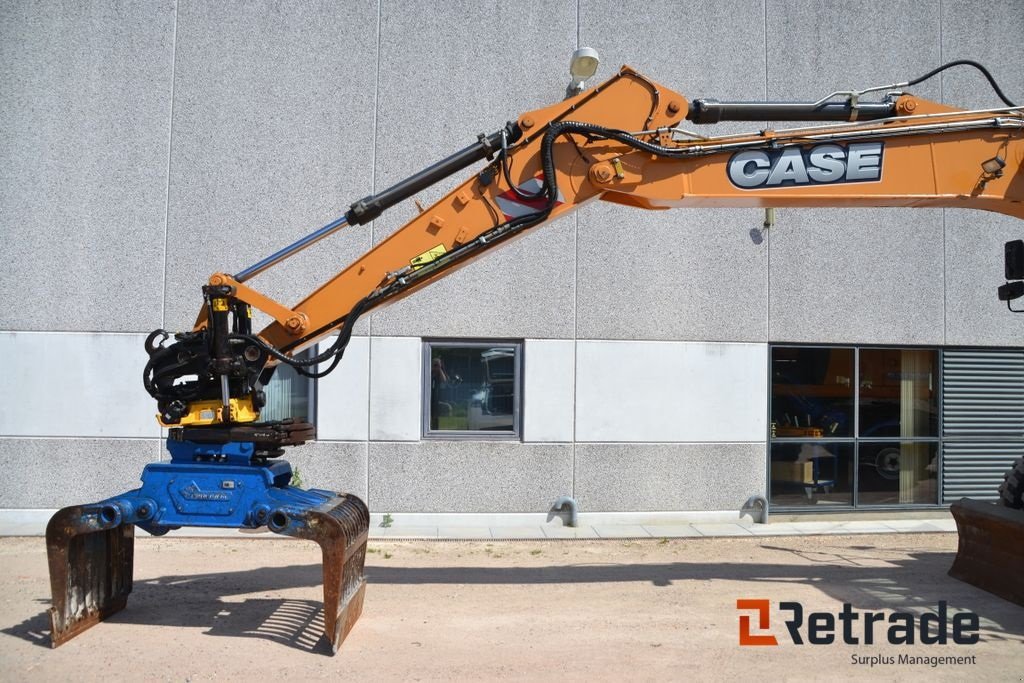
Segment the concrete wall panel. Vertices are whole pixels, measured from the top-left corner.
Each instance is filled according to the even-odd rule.
[[[1024,316],[1011,314],[995,295],[995,287],[1003,282],[1003,242],[1024,237],[1024,228],[1018,219],[980,212],[947,210],[946,215],[946,343],[960,345],[997,345],[1020,346],[1024,337]],[[968,58],[979,61],[989,69],[1007,97],[1018,104],[1024,103],[1024,71],[1018,67],[1024,62],[1024,3],[1014,2],[988,3],[982,8],[975,3],[958,0],[942,0],[942,50],[944,60]],[[979,72],[966,67],[957,67],[942,73],[943,101],[963,108],[1000,107],[1005,106]]]
[[[413,441],[420,439],[422,427],[422,341],[418,338],[375,338],[370,339],[370,375],[369,436],[370,440]]]
[[[0,248],[5,263],[0,273],[0,328],[22,330],[147,331],[160,325],[175,3],[162,0],[148,3],[1,3],[0,10]]]
[[[925,211],[920,215],[897,209],[846,210],[780,211],[771,238],[769,337],[773,341],[893,343],[942,343],[942,315],[938,297],[942,291],[941,212]],[[836,90],[849,90],[908,80],[929,71],[941,62],[939,3],[908,0],[869,4],[824,2],[767,0],[767,99],[814,101]],[[912,88],[916,95],[939,100],[941,83],[935,78]]]
[[[350,203],[370,193],[372,183],[377,24],[377,3],[368,1],[337,3],[324,1],[296,4],[247,3],[234,0],[214,3],[183,0],[178,15],[167,255],[166,324],[178,330],[191,326],[201,303],[200,287],[213,272],[237,272],[344,213]],[[369,247],[369,228],[356,226],[325,240],[253,281],[254,287],[287,305],[294,304]]]
[[[0,481],[0,508],[58,508],[70,505],[96,502],[140,486],[140,477],[145,464],[159,460],[163,451],[163,442],[157,439],[36,439],[0,438],[0,467],[6,474]]]
[[[986,66],[1009,99],[1019,105],[1024,104],[1024,71],[1019,67],[1024,61],[1024,3],[1011,1],[993,2],[981,6],[969,0],[942,0],[942,60],[973,59]],[[951,105],[968,109],[1006,106],[996,95],[982,74],[969,67],[956,67],[941,73],[943,101]]]
[[[943,211],[936,209],[831,209],[827,214],[817,210],[779,210],[777,224],[770,232],[769,333],[772,342],[903,344],[943,344]]]
[[[764,214],[757,210],[714,209],[680,209],[664,212],[648,212],[615,205],[595,203],[580,210],[577,335],[581,338],[719,341],[767,341],[767,244],[760,232]]]
[[[572,445],[543,445],[508,442],[424,441],[417,444],[371,443],[369,459],[370,479],[369,506],[375,512],[546,512],[559,496],[569,495],[572,485]]]
[[[690,210],[647,212],[621,206],[593,204],[579,212],[577,333],[580,338],[762,341],[766,339],[765,248],[752,243],[748,232],[762,224],[761,212]],[[665,0],[644,4],[642,10],[631,4],[604,0],[583,0],[580,4],[580,42],[598,48],[603,62],[597,77],[605,78],[626,63],[659,83],[690,98],[707,97],[729,100],[762,100],[765,90],[764,6],[762,0],[736,0],[691,6]],[[724,123],[708,129],[710,135],[746,131],[759,127],[750,123]]]
[[[532,2],[513,8],[496,0],[437,3],[403,3],[387,0],[382,5],[376,189],[381,190],[474,142],[480,132],[493,132],[523,112],[560,101],[568,81],[567,61],[576,43],[576,6],[568,2]],[[373,335],[512,337],[572,337],[575,223],[571,218],[546,226],[403,301],[373,314]],[[410,202],[391,210],[374,223],[374,239],[379,242],[415,215],[416,207]],[[473,171],[466,171],[417,196],[427,207]]]
[[[4,395],[0,403],[0,436],[160,437],[160,430],[155,418],[156,404],[145,391],[142,384],[143,369],[148,358],[143,347],[145,336],[140,334],[112,334],[16,332],[0,332],[0,377],[4,377]]]
[[[575,218],[567,217],[528,233],[513,243],[500,246],[469,265],[424,289],[373,314],[372,329],[374,335],[401,335],[412,334],[437,337],[501,338],[545,337],[572,338],[573,332]]]
[[[642,9],[632,4],[607,0],[580,0],[580,44],[598,48],[603,64],[596,77],[605,79],[624,64],[634,67],[648,77],[690,99],[708,97],[724,100],[763,100],[765,92],[765,37],[764,4],[762,0],[732,0],[694,4],[681,4],[672,0],[660,0],[644,3]],[[713,134],[751,130],[758,126],[748,123],[732,123],[715,126]]]
[[[911,80],[938,66],[944,56],[940,49],[940,0],[893,0],[885,2],[831,2],[820,0],[766,0],[765,21],[767,32],[767,99],[815,101],[834,91],[860,89]],[[936,100],[940,97],[939,79],[932,79],[912,88],[916,95]],[[876,99],[875,94],[864,99]]]
[[[523,440],[529,442],[568,442],[573,440],[574,432],[575,368],[575,343],[570,340],[526,340],[524,347],[524,378],[523,387],[524,399]]]
[[[577,348],[576,440],[582,442],[656,442],[761,441],[765,439],[767,405],[767,346],[758,344],[734,344],[643,342],[602,342],[580,341]]]
[[[750,495],[765,492],[765,444],[748,444],[721,443],[717,444],[579,444],[576,450],[576,496],[582,512],[630,511],[662,511],[739,510]]]
[[[1014,218],[980,211],[949,210],[945,212],[946,224],[946,264],[945,321],[946,343],[951,345],[1020,346],[1024,343],[1024,315],[1015,315],[1008,310],[1005,302],[998,300],[996,291],[998,286],[1004,283],[1004,242],[1024,237],[1024,222]],[[1019,300],[1012,303],[1015,309],[1023,308]]]
[[[342,360],[332,373],[317,382],[317,438],[331,440],[364,440],[368,439],[369,399],[369,339],[365,337],[353,337],[349,343]],[[324,349],[335,341],[337,337],[332,337],[320,343],[319,348]],[[321,372],[327,368],[330,362],[319,365]]]
[[[367,495],[367,442],[319,441],[305,444],[301,447],[288,449],[284,457],[292,464],[293,472],[298,471],[302,487],[323,489],[354,494],[365,500]]]

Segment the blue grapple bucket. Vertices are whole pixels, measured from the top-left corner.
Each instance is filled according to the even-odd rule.
[[[291,486],[292,468],[283,460],[252,461],[251,444],[200,444],[173,438],[167,442],[173,458],[168,462],[152,463],[145,468],[142,487],[98,503],[61,508],[50,520],[46,535],[52,595],[52,647],[56,647],[125,608],[133,583],[134,526],[138,526],[157,536],[184,526],[257,529],[265,527],[277,534],[316,542],[322,549],[325,641],[335,653],[361,614],[365,588],[364,567],[370,515],[364,501],[352,494]],[[276,428],[287,431],[296,442],[292,424]]]

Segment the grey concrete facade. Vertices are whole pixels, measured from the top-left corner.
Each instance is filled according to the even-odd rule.
[[[143,464],[162,455],[154,404],[141,387],[142,339],[152,328],[188,329],[199,306],[199,287],[213,271],[235,272],[343,213],[351,202],[401,179],[527,111],[561,99],[569,53],[580,44],[602,52],[601,79],[623,62],[692,98],[813,100],[832,91],[906,80],[954,58],[985,62],[1010,98],[1024,102],[1024,2],[761,0],[627,3],[587,0],[449,2],[224,2],[185,0],[127,4],[98,1],[81,3],[2,2],[0,15],[0,254],[0,463],[13,473],[0,488],[0,509],[47,508],[100,498],[134,486]],[[737,510],[750,494],[765,492],[768,348],[773,343],[1020,347],[1024,316],[1011,316],[993,294],[1002,277],[1002,242],[1024,236],[1020,222],[981,212],[931,209],[779,210],[775,227],[762,231],[763,211],[706,209],[648,212],[598,202],[544,227],[421,292],[365,318],[340,368],[318,388],[318,443],[293,453],[305,485],[349,490],[367,497],[373,512],[472,513],[544,512],[558,495],[573,495],[592,512]],[[523,436],[514,442],[422,439],[422,340],[508,339],[524,341]],[[416,210],[410,203],[367,226],[346,230],[253,282],[261,291],[291,304],[402,225]],[[914,90],[923,96],[966,108],[999,104],[980,75],[953,69]],[[760,128],[758,124],[727,124],[722,133]],[[425,205],[442,195],[439,186],[419,197]]]

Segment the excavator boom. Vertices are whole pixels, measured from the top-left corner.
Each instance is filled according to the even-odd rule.
[[[821,108],[821,117],[854,116],[859,120],[810,127],[770,129],[744,135],[696,137],[679,127],[688,117],[700,121],[709,119],[707,100],[693,110],[685,98],[625,66],[610,80],[569,100],[519,116],[519,120],[460,153],[462,159],[482,159],[487,151],[498,157],[291,308],[273,308],[243,283],[267,265],[261,263],[234,276],[216,273],[210,282],[235,288],[237,296],[276,318],[258,337],[293,356],[338,328],[353,310],[363,313],[405,296],[526,230],[564,216],[594,198],[651,210],[684,207],[934,207],[982,209],[1024,218],[1024,107],[961,111],[906,94],[870,107],[865,117],[845,105]],[[416,177],[389,190],[356,203],[344,218],[324,228],[330,232],[368,222],[386,207],[437,181],[438,174],[464,167],[444,161],[426,170],[425,183]],[[714,103],[713,120],[737,114],[744,120],[757,115],[808,118],[814,104]],[[196,324],[201,329],[207,324],[205,309]],[[309,245],[300,241],[285,257]]]

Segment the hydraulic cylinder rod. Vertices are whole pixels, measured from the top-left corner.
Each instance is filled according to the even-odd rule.
[[[236,281],[244,282],[292,255],[299,252],[348,225],[347,217],[341,217],[255,264],[233,276]]]

